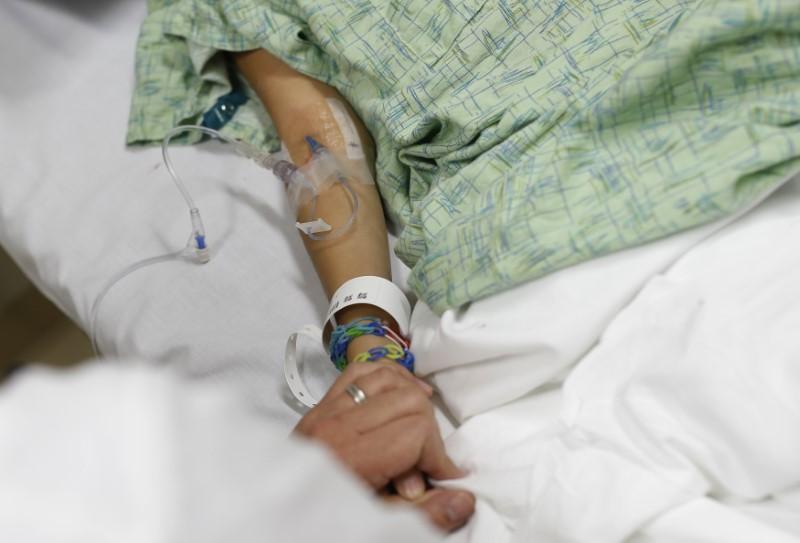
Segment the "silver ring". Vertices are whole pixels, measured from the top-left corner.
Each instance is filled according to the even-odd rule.
[[[364,391],[355,384],[352,383],[346,386],[345,390],[351,397],[356,405],[359,405],[366,401],[367,397]]]

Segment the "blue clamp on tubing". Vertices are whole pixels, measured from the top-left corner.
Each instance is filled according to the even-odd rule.
[[[202,126],[216,130],[220,129],[228,123],[233,117],[239,107],[247,101],[247,97],[240,91],[233,91],[230,94],[220,97],[212,108],[205,113],[202,118],[201,125]]]

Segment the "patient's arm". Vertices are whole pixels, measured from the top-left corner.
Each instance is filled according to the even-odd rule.
[[[337,129],[331,129],[330,121],[324,122],[328,108],[326,99],[337,98],[347,108],[358,130],[370,169],[374,168],[374,148],[369,133],[347,103],[335,89],[297,72],[265,50],[256,50],[235,55],[236,65],[263,102],[294,163],[301,166],[312,156],[303,137],[311,135],[335,153],[344,153],[344,139]],[[329,299],[338,287],[353,277],[371,275],[391,279],[386,227],[379,195],[374,184],[353,183],[352,188],[358,193],[359,207],[354,224],[343,236],[332,240],[312,240],[303,236],[303,241]],[[375,316],[391,322],[391,317],[375,307],[362,305],[349,307],[337,313],[337,322],[346,323],[363,316]],[[337,215],[346,219],[351,211],[349,205],[343,209],[325,209],[319,203],[320,216],[336,219]],[[352,349],[357,352],[365,351],[376,338],[365,336],[363,342],[353,342]]]
[[[344,152],[345,140],[336,128],[330,129],[336,123],[326,122],[327,98],[338,98],[347,108],[358,131],[371,170],[374,166],[374,150],[370,136],[363,124],[335,89],[299,73],[263,49],[235,55],[236,65],[263,102],[282,140],[286,144],[294,164],[303,165],[312,156],[303,137],[310,135],[334,152]],[[352,188],[357,192],[359,200],[358,214],[352,227],[341,237],[331,240],[311,240],[304,237],[304,243],[329,299],[340,285],[356,276],[371,275],[391,279],[386,228],[380,199],[375,184],[352,183]],[[415,499],[425,490],[422,477],[415,468],[393,480],[398,491],[404,498]],[[375,306],[355,305],[339,311],[336,316],[337,322],[344,324],[363,316],[377,317],[391,323],[393,318]],[[385,339],[376,336],[366,335],[351,340],[348,350],[348,359],[371,348],[385,343]],[[346,219],[351,211],[349,204],[339,209],[324,208],[319,203],[320,215],[337,223],[337,214]]]

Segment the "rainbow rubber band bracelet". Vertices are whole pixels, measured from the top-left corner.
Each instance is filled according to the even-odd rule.
[[[393,361],[403,366],[409,371],[413,373],[414,369],[414,356],[407,348],[403,348],[395,343],[388,343],[387,345],[372,348],[355,356],[352,362],[357,363],[364,363],[373,362],[385,358]]]
[[[388,338],[398,348],[401,354],[398,360],[405,360],[410,366],[410,372],[413,368],[413,357],[408,349],[408,342],[375,317],[363,317],[345,325],[337,326],[331,334],[329,345],[330,359],[339,371],[343,371],[347,365],[347,350],[350,343],[355,338],[366,335],[371,335]],[[412,362],[408,363],[408,356],[401,353],[408,353]]]

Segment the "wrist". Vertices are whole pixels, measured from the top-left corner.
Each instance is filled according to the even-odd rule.
[[[386,323],[391,328],[396,331],[398,326],[393,317],[384,310],[376,306],[368,304],[358,304],[343,308],[335,313],[336,322],[340,325],[346,325],[360,318],[371,317],[377,318]]]
[[[383,346],[389,342],[388,338],[379,336],[369,335],[365,335],[353,339],[348,346],[347,353],[347,358],[348,362],[352,361],[354,357],[361,353],[366,352],[373,348]]]
[[[381,308],[368,304],[358,304],[343,308],[335,313],[336,323],[339,325],[347,325],[359,319],[369,317],[376,318],[384,322],[393,330],[398,331],[399,327],[394,318]],[[333,328],[326,324],[323,331],[323,345],[328,346]]]

